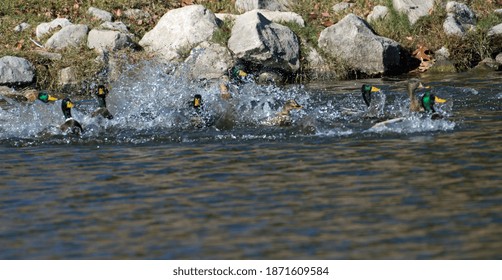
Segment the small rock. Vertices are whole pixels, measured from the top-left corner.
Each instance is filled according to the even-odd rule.
[[[89,28],[85,25],[78,24],[80,25],[70,25],[65,27],[55,34],[46,42],[45,47],[48,49],[63,49],[67,47],[77,47],[84,42]]]
[[[236,9],[242,13],[247,12],[253,10],[260,9],[272,11],[291,11],[291,9],[294,4],[295,0],[236,0],[235,5]]]
[[[94,29],[89,32],[87,45],[90,49],[103,50],[103,49],[110,50],[118,50],[134,46],[132,39],[127,35],[117,31],[109,30],[98,30]]]
[[[397,11],[405,13],[408,17],[411,24],[415,24],[421,17],[428,15],[430,10],[433,8],[435,0],[392,0],[393,6]]]
[[[435,52],[435,59],[438,60],[448,60],[450,56],[450,53],[447,48],[443,46],[442,48],[436,51]]]
[[[303,18],[299,15],[295,13],[291,12],[272,11],[264,10],[257,10],[268,19],[273,22],[279,23],[284,22],[292,22],[304,27],[305,25]]]
[[[36,28],[36,37],[40,40],[43,36],[48,34],[55,30],[57,28],[63,28],[72,24],[68,19],[64,18],[59,18],[47,23],[43,23],[39,24]]]
[[[336,13],[338,13],[346,10],[350,8],[354,5],[354,3],[342,2],[337,4],[336,4],[332,7],[332,11]]]
[[[502,9],[497,9],[493,12],[495,12],[495,14],[500,15],[498,16],[502,15]]]
[[[381,20],[385,18],[389,12],[389,9],[385,6],[378,5],[374,7],[372,11],[367,17],[367,21],[369,22],[374,21]]]
[[[96,18],[106,22],[107,21],[112,21],[112,15],[111,13],[94,7],[90,7],[87,13],[91,15]]]
[[[502,64],[502,53],[499,53],[496,57],[495,59],[497,63],[498,62],[500,64]]]
[[[476,23],[476,16],[472,10],[465,4],[456,2],[455,1],[451,1],[447,3],[446,8],[446,12],[450,15],[454,16],[457,21],[461,24],[464,25],[466,24],[471,25],[475,25]]]
[[[488,37],[495,37],[502,36],[502,23],[497,25],[489,29],[487,33]]]
[[[130,19],[147,19],[151,17],[150,13],[147,12],[139,9],[129,9],[125,11],[124,12],[124,16]]]
[[[100,27],[104,29],[118,31],[125,34],[129,34],[130,33],[128,27],[123,23],[119,21],[114,22],[110,22],[108,21],[103,23],[102,23]]]
[[[24,22],[20,24],[15,27],[14,30],[16,32],[21,32],[31,27],[32,26],[27,23]]]
[[[74,85],[78,83],[78,77],[77,72],[74,67],[70,67],[72,66],[65,68],[60,70],[59,75],[59,85],[65,86],[70,85]]]
[[[463,37],[466,31],[462,25],[456,20],[454,16],[450,15],[449,14],[443,24],[443,29],[445,33],[445,34],[454,36]]]

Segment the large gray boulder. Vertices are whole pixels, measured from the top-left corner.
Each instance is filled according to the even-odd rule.
[[[434,4],[434,0],[393,0],[392,2],[394,7],[397,11],[405,13],[408,17],[411,24],[414,24],[420,18],[428,15],[430,10],[432,9]]]
[[[33,65],[27,60],[23,58],[10,56],[5,56],[0,59],[0,84],[5,85],[14,85],[25,84],[33,82],[35,75],[35,71]]]
[[[89,32],[87,44],[88,48],[98,50],[96,51],[109,50],[118,50],[130,47],[134,47],[134,44],[130,36],[122,33],[118,31],[108,30],[98,30],[94,29]]]
[[[236,9],[240,12],[246,12],[251,11],[257,9],[262,9],[272,11],[290,11],[296,0],[236,0],[235,5]]]
[[[376,35],[367,22],[353,14],[349,14],[337,23],[323,30],[320,35],[318,42],[319,46],[325,53],[330,54],[335,58],[340,59],[354,70],[370,75],[376,75],[388,73],[403,72],[405,67],[403,67],[404,63],[401,59],[401,46],[396,42],[390,39]]]
[[[269,68],[280,70],[290,73],[295,72],[299,69],[299,42],[297,37],[289,28],[271,21],[258,11],[254,10],[239,16],[236,20],[231,32],[231,36],[228,42],[228,47],[237,58]]]
[[[77,47],[84,43],[86,39],[88,31],[88,26],[81,24],[71,25],[65,27],[56,33],[44,44],[47,49],[63,49],[69,47]]]
[[[211,38],[214,32],[218,27],[217,20],[215,16],[212,12],[201,5],[193,5],[171,10],[164,15],[153,29],[145,34],[139,43],[147,51],[156,53],[162,58],[167,61],[171,61],[180,59],[183,53],[187,53],[196,45]]]
[[[194,48],[193,47],[189,57],[184,61],[190,68],[190,75],[193,80],[201,80],[205,79],[210,80],[219,78],[226,74],[228,69],[233,65],[233,60],[231,54],[227,48],[216,43],[207,42],[203,42]]]
[[[53,31],[59,28],[63,28],[72,24],[68,19],[64,18],[59,18],[47,23],[43,23],[39,24],[36,28],[36,38],[40,40],[44,35],[48,35],[49,34]]]

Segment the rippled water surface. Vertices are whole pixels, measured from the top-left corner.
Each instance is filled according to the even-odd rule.
[[[446,118],[435,121],[408,114],[403,79],[381,79],[279,88],[244,84],[229,105],[216,98],[216,89],[180,82],[167,74],[156,77],[147,73],[147,80],[123,78],[111,90],[108,104],[115,117],[111,122],[90,120],[86,115],[94,103],[83,99],[73,112],[87,130],[81,138],[61,134],[54,127],[61,119],[59,103],[22,106],[7,102],[0,111],[0,153],[2,160],[0,180],[0,258],[7,259],[502,259],[502,82],[500,74],[463,74],[423,78],[447,103],[437,108]],[[405,116],[406,121],[371,130],[375,121],[362,116],[365,109],[358,90],[363,82],[376,84],[385,94],[385,114]],[[185,108],[193,92],[202,94],[210,115],[233,111],[232,127],[191,129]],[[304,107],[292,113],[293,125],[287,129],[259,125],[261,120],[275,113],[284,101],[293,97]]]

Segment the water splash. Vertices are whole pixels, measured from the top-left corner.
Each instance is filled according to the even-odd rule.
[[[304,85],[294,85],[283,87],[271,85],[258,85],[251,80],[240,84],[231,84],[229,88],[233,98],[226,100],[221,97],[218,83],[195,81],[190,79],[185,65],[176,69],[169,65],[147,62],[129,65],[124,73],[110,88],[107,98],[108,107],[114,118],[110,120],[89,116],[97,107],[97,101],[92,99],[75,100],[76,107],[72,111],[73,117],[81,123],[85,131],[81,137],[72,137],[65,135],[59,130],[59,125],[65,120],[61,111],[61,100],[51,104],[37,102],[26,105],[8,101],[8,106],[0,106],[0,141],[22,146],[45,143],[60,144],[83,143],[94,144],[109,143],[116,144],[127,143],[138,144],[158,141],[179,142],[264,139],[269,140],[287,139],[293,137],[321,137],[352,136],[368,132],[379,133],[408,133],[452,130],[455,126],[454,122],[446,120],[432,121],[408,114],[409,101],[403,93],[390,90],[384,94],[375,95],[376,106],[371,115],[362,100],[359,89],[352,92],[335,93],[323,90],[308,90]],[[303,109],[291,111],[292,127],[264,127],[264,121],[274,116],[282,110],[282,106],[290,99],[295,99]],[[202,118],[212,126],[206,127],[197,127],[193,125],[194,111],[191,102],[195,94],[201,94],[203,102]],[[403,117],[407,120],[391,126],[367,130],[377,122],[376,118]],[[438,111],[447,118],[452,110],[453,102],[438,105]]]

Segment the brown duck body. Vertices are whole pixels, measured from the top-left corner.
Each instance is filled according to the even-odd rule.
[[[415,92],[417,88],[424,88],[424,87],[420,81],[416,79],[412,79],[408,81],[407,88],[408,93],[410,100],[410,106],[409,108],[411,112],[423,112],[424,110],[418,98],[416,97]]]
[[[288,100],[283,107],[281,112],[277,113],[277,115],[269,119],[264,122],[265,125],[274,126],[289,126],[292,124],[292,120],[290,114],[291,110],[297,110],[302,108],[302,106],[298,104],[295,100]]]

